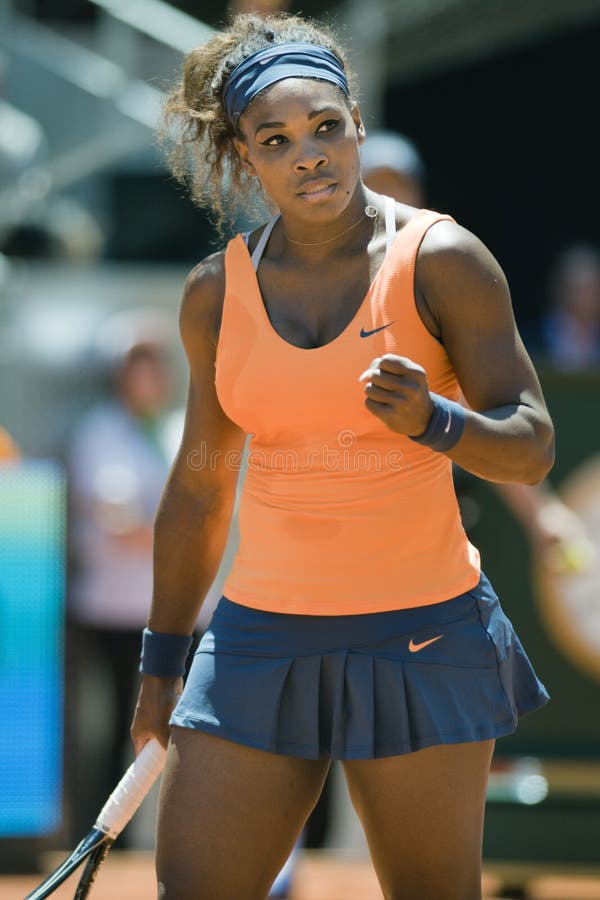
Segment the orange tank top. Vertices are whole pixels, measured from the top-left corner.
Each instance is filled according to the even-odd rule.
[[[426,369],[430,389],[453,400],[461,398],[456,376],[442,345],[425,328],[416,309],[413,286],[417,250],[431,224],[450,217],[423,209],[396,234],[393,201],[387,202],[388,251],[352,322],[331,343],[312,349],[302,349],[281,338],[270,323],[255,274],[275,219],[270,221],[251,258],[242,234],[229,241],[225,257],[226,288],[216,359],[216,390],[224,412],[250,436],[246,473],[239,509],[240,544],[222,592],[232,601],[266,611],[324,615],[360,614],[427,605],[447,600],[474,587],[479,579],[479,553],[466,538],[459,515],[449,459],[390,430],[364,407],[364,386],[357,381],[374,357],[389,352],[408,357]]]

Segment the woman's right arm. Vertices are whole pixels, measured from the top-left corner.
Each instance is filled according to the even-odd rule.
[[[224,291],[223,254],[216,254],[199,265],[189,276],[184,289],[180,315],[180,329],[189,365],[189,386],[182,443],[166,484],[156,518],[154,533],[154,588],[148,627],[153,631],[169,634],[187,635],[192,633],[203,600],[216,574],[224,551],[232,513],[245,438],[245,433],[226,416],[219,403],[214,385],[216,344]],[[169,736],[168,719],[182,689],[182,679],[144,675],[131,731],[137,753],[152,735],[158,737],[165,747]]]

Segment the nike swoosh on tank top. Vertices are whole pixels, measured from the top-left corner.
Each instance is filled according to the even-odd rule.
[[[255,272],[276,219],[271,220],[251,258],[242,234],[229,241],[225,257],[226,287],[216,361],[215,387],[224,412],[251,436],[246,473],[239,510],[240,544],[222,593],[232,601],[266,611],[323,615],[361,614],[426,605],[445,601],[476,586],[480,573],[479,553],[463,531],[448,458],[391,431],[364,407],[364,388],[357,379],[374,357],[390,352],[407,357],[425,367],[430,390],[454,400],[461,398],[456,376],[443,346],[425,329],[416,309],[413,284],[417,251],[426,232],[436,222],[452,218],[424,209],[395,234],[393,201],[387,201],[388,250],[383,262],[352,321],[332,342],[314,349],[300,349],[280,337],[268,318]]]

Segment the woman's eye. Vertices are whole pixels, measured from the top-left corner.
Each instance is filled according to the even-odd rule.
[[[278,146],[286,140],[283,135],[275,135],[266,140],[267,141],[262,142],[264,146]]]
[[[319,129],[318,127],[318,132],[324,131],[326,132],[334,130],[339,124],[340,120],[338,119],[329,119],[331,120],[326,120],[320,124]]]

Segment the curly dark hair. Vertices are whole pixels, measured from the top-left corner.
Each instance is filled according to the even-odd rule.
[[[191,51],[184,60],[182,79],[167,96],[159,138],[163,144],[168,143],[167,161],[175,178],[187,187],[194,203],[212,210],[219,233],[226,220],[233,221],[240,208],[250,213],[264,206],[265,199],[255,181],[244,172],[232,139],[239,135],[227,116],[222,100],[222,91],[226,80],[235,67],[251,54],[273,43],[294,42],[307,42],[325,47],[337,57],[344,69],[352,92],[355,86],[344,52],[328,28],[295,15],[280,13],[266,17],[250,14],[240,14],[234,17],[230,25],[216,34],[211,40]]]

